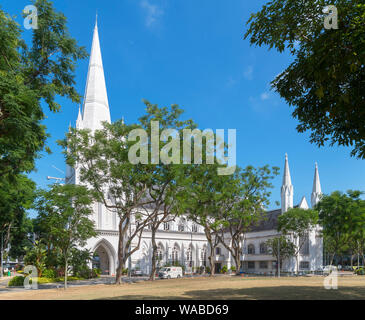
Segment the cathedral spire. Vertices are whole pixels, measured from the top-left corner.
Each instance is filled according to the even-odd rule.
[[[287,152],[285,155],[284,176],[283,174],[283,186],[287,186],[291,185],[291,179],[289,167],[288,158]]]
[[[313,188],[311,196],[311,202],[312,208],[318,203],[322,194],[319,176],[317,163],[315,163],[315,171],[314,175]]]
[[[288,209],[293,207],[293,187],[292,185],[290,173],[288,160],[288,156],[289,155],[285,154],[285,159],[284,170],[283,181],[281,189],[281,201],[282,213],[286,212]]]
[[[97,15],[94,29],[93,38],[88,71],[84,100],[82,117],[83,127],[90,129],[93,131],[102,128],[102,122],[106,121],[110,123],[110,116],[108,100],[101,54],[98,31],[97,20]]]
[[[78,116],[76,122],[76,129],[82,129],[82,117],[80,109],[80,105],[78,111]]]

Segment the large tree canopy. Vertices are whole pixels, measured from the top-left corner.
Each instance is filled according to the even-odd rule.
[[[13,180],[9,181],[6,179],[0,179],[0,233],[3,233],[4,238],[4,247],[5,249],[10,242],[11,246],[11,250],[10,254],[13,256],[24,254],[24,250],[22,246],[27,238],[27,234],[32,228],[29,219],[27,219],[26,210],[31,208],[35,195],[35,183],[22,174],[20,174],[15,176]]]
[[[279,75],[272,82],[272,86],[289,105],[294,107],[293,116],[300,121],[296,129],[300,132],[311,131],[310,141],[321,147],[329,140],[331,146],[336,144],[353,147],[351,155],[365,159],[365,30],[365,5],[363,0],[335,0],[330,3],[338,8],[338,29],[325,29],[324,22],[326,15],[322,11],[329,3],[323,0],[273,0],[262,7],[261,11],[251,15],[248,22],[249,26],[244,38],[250,37],[250,44],[261,46],[266,45],[281,52],[288,49],[294,57],[293,62]]]
[[[324,195],[316,207],[319,212],[319,221],[323,228],[323,232],[327,251],[332,255],[330,262],[331,265],[335,254],[339,254],[343,251],[345,246],[351,245],[352,240],[356,242],[356,246],[360,246],[363,252],[365,237],[364,233],[365,225],[365,200],[361,199],[362,192],[349,190],[346,195],[338,190],[328,195]]]
[[[0,173],[3,177],[12,176],[18,173],[31,171],[34,167],[34,161],[38,154],[44,147],[47,135],[45,128],[41,123],[45,116],[41,106],[43,100],[53,113],[61,108],[55,100],[56,96],[66,97],[75,102],[80,102],[80,97],[74,89],[76,60],[87,57],[85,49],[77,45],[75,40],[69,35],[66,25],[66,19],[64,15],[55,11],[51,2],[47,0],[38,0],[33,2],[38,12],[38,28],[33,30],[31,46],[27,45],[21,37],[21,28],[13,18],[0,9]]]

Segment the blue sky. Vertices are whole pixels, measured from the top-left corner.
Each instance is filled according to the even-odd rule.
[[[179,104],[186,112],[184,117],[193,119],[201,128],[226,129],[237,129],[237,162],[240,166],[269,164],[283,169],[285,152],[288,153],[294,192],[294,204],[298,203],[304,194],[309,202],[314,172],[314,162],[318,162],[323,193],[339,190],[357,189],[365,190],[365,162],[349,157],[350,149],[341,147],[329,147],[319,148],[309,143],[309,134],[300,134],[296,132],[297,121],[291,117],[292,109],[276,94],[270,90],[270,81],[290,63],[292,57],[263,48],[250,47],[248,40],[242,40],[250,13],[257,12],[265,1],[171,0],[131,0],[109,1],[85,0],[79,1],[55,0],[55,7],[66,15],[70,32],[74,38],[90,52],[95,16],[97,10],[99,33],[112,121],[125,117],[126,122],[135,122],[144,112],[143,98],[160,105]],[[54,141],[63,138],[70,122],[74,125],[77,115],[78,106],[64,99],[57,99],[62,105],[62,111],[56,114],[47,112],[48,118],[44,121],[51,136],[48,143],[54,154],[44,156],[37,161],[37,171],[29,174],[42,188],[49,184],[45,176],[63,176],[53,166],[65,171],[64,157]],[[19,0],[1,0],[1,6],[22,24],[21,11],[31,1]],[[84,94],[88,61],[79,61],[77,68],[77,89],[80,94]],[[275,187],[272,191],[272,208],[276,207],[274,202],[280,199],[281,174],[274,181]],[[28,40],[32,31],[24,29],[24,35]]]

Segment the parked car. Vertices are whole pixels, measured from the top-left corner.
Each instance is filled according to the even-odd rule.
[[[165,279],[176,278],[181,278],[183,275],[182,268],[180,267],[165,267],[159,270],[159,278]]]
[[[142,271],[140,270],[133,270],[132,272],[132,276],[142,276]]]
[[[344,266],[343,269],[345,271],[353,271],[353,268],[350,266]]]
[[[336,270],[337,270],[337,267],[332,265],[326,265],[328,266],[324,266],[322,270],[324,274],[328,274],[331,273],[331,271]]]

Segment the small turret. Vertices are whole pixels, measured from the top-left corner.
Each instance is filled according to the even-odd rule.
[[[315,171],[314,175],[313,188],[311,196],[311,204],[312,208],[319,202],[322,195],[320,180],[319,176],[318,167],[317,163],[315,163]]]
[[[284,170],[283,181],[281,189],[281,201],[282,213],[286,212],[288,209],[293,207],[293,186],[291,182],[290,170],[289,169],[288,156],[289,155],[285,154],[285,161]]]

